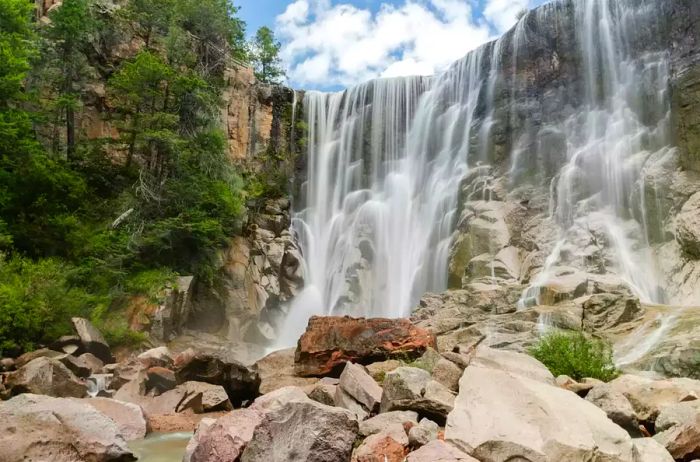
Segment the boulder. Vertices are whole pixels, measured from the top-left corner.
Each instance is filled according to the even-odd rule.
[[[700,192],[690,197],[683,206],[680,212],[676,217],[676,239],[679,243],[685,252],[695,258],[700,258]]]
[[[250,408],[255,409],[262,412],[266,412],[277,409],[290,402],[304,402],[309,401],[309,398],[303,390],[298,387],[290,386],[288,387],[284,387],[262,396],[256,399]]]
[[[421,369],[409,367],[401,367],[387,374],[384,383],[384,391],[381,406],[381,412],[396,410],[412,410],[429,417],[442,423],[453,408],[455,398],[451,391],[441,384],[433,380],[428,372]]]
[[[436,348],[436,339],[431,333],[415,326],[408,319],[371,319],[343,317],[315,317],[310,318],[306,331],[299,340],[295,356],[297,374],[303,376],[319,376],[328,375],[340,369],[345,362],[366,363],[398,356],[415,358],[423,354],[428,347]]]
[[[632,441],[627,433],[608,419],[604,412],[575,394],[544,382],[499,369],[470,365],[460,381],[460,391],[455,403],[455,408],[448,416],[445,434],[446,439],[482,462],[498,462],[517,460],[536,462],[555,461],[604,460],[608,462],[632,462]]]
[[[114,362],[110,347],[102,335],[87,319],[76,317],[71,319],[74,328],[83,345],[85,352],[90,352],[105,363],[110,363]]]
[[[307,398],[303,401],[290,401],[266,412],[262,421],[255,430],[252,439],[245,448],[241,458],[241,462],[282,462],[295,461],[318,462],[345,462],[350,458],[355,440],[358,433],[358,423],[354,416],[348,411],[324,405]]]
[[[387,373],[392,371],[399,367],[403,366],[402,365],[401,361],[397,360],[390,359],[388,360],[370,363],[366,367],[367,372],[371,375],[374,380],[379,383],[382,383]]]
[[[16,371],[8,374],[5,384],[12,395],[27,393],[57,397],[72,397],[81,398],[87,396],[87,384],[79,379],[62,363],[58,360],[45,357],[39,357],[26,364]]]
[[[608,418],[629,432],[633,436],[640,436],[640,424],[638,420],[634,409],[625,395],[611,387],[604,384],[595,387],[586,395],[586,400],[594,404],[605,412]]]
[[[442,357],[435,365],[432,372],[432,376],[434,380],[440,383],[453,392],[458,392],[459,380],[462,376],[463,370],[453,362]]]
[[[483,367],[505,371],[545,383],[550,384],[554,384],[554,377],[550,371],[543,364],[532,357],[526,354],[503,350],[494,349],[482,345],[477,348],[470,363],[471,366]]]
[[[178,365],[175,372],[178,383],[182,383],[190,381],[202,382],[223,386],[234,406],[239,407],[243,402],[251,400],[258,396],[260,384],[260,378],[257,372],[233,359],[227,358],[226,353],[200,353],[188,358]]]
[[[75,400],[28,394],[24,394],[0,404],[0,447],[2,451],[1,458],[3,462],[47,461],[56,462],[71,462],[80,461],[103,462],[123,462],[135,460],[115,422],[86,402]]]
[[[134,380],[121,387],[114,395],[114,399],[135,404],[141,406],[149,419],[154,416],[175,414],[188,411],[193,412],[198,414],[203,412],[203,406],[202,402],[203,392],[193,391],[182,385],[179,386],[158,396],[146,395],[144,382],[138,380]]]
[[[689,460],[700,457],[700,401],[696,400],[668,406],[662,409],[657,418],[656,433],[654,440],[664,447],[675,460]]]
[[[274,352],[257,361],[254,366],[254,370],[257,371],[261,381],[260,386],[260,393],[265,394],[280,388],[287,386],[297,386],[301,387],[313,385],[319,380],[315,378],[299,377],[295,375],[295,367],[294,362],[295,352],[295,348],[291,348]]]
[[[339,386],[335,388],[334,405],[338,407],[343,408],[353,413],[358,421],[363,421],[370,415],[370,411]]]
[[[77,358],[90,369],[91,374],[98,374],[102,373],[104,367],[104,363],[98,358],[91,353],[84,353]]]
[[[338,387],[365,407],[371,413],[380,406],[383,390],[362,366],[348,362],[345,366],[341,375]]]
[[[132,358],[119,363],[105,365],[103,369],[105,373],[113,374],[110,386],[114,389],[117,390],[127,383],[137,379],[140,375],[141,371],[145,370],[145,369],[142,363],[136,359]]]
[[[156,367],[162,367],[169,368],[173,366],[173,358],[169,348],[165,346],[160,346],[162,347],[153,348],[142,353],[137,356],[137,359],[143,364],[145,368]]]
[[[388,427],[395,424],[399,424],[403,426],[406,424],[415,425],[418,423],[418,414],[413,411],[392,411],[380,414],[364,421],[359,423],[359,431],[362,436],[368,436],[377,433],[379,433]]]
[[[408,439],[402,425],[398,424],[392,424],[378,433],[373,434],[367,437],[353,453],[351,462],[403,462],[407,453]]]
[[[245,447],[251,440],[256,429],[262,420],[262,414],[256,410],[248,409],[240,409],[227,414],[216,420],[206,419],[201,422],[187,448],[182,462],[238,461]]]
[[[186,393],[190,395],[198,394],[202,394],[202,409],[204,413],[222,411],[229,411],[233,409],[232,405],[224,388],[220,386],[201,382],[194,382],[190,381],[182,384],[178,387]]]
[[[15,360],[11,358],[4,358],[0,359],[0,372],[6,372],[14,370],[16,365]]]
[[[106,398],[90,398],[81,401],[88,404],[114,421],[119,429],[119,433],[123,436],[126,441],[131,441],[145,438],[148,431],[148,427],[146,417],[141,407],[135,404],[115,400]]]
[[[90,376],[92,372],[88,364],[84,361],[74,356],[66,354],[60,357],[56,358],[74,374],[78,378],[84,379]]]
[[[428,419],[424,418],[416,425],[410,428],[408,435],[410,447],[419,447],[427,444],[431,441],[436,440],[438,437],[439,428],[438,424]]]
[[[328,405],[333,406],[335,405],[335,400],[336,390],[338,385],[321,381],[314,386],[314,387],[310,392],[308,396],[315,401]]]
[[[175,374],[172,370],[162,367],[150,367],[146,372],[146,379],[145,384],[146,388],[146,392],[154,391],[157,396],[163,393],[174,389],[177,384]]]
[[[29,352],[23,354],[16,359],[14,365],[17,370],[35,359],[43,357],[54,359],[63,358],[66,354],[61,352],[45,348],[40,349]]]
[[[417,450],[410,453],[406,458],[406,462],[480,462],[451,445],[441,440],[434,440],[423,446]]]
[[[675,460],[664,447],[652,438],[639,438],[633,440],[634,447],[633,451],[634,457],[634,462],[672,462]]]

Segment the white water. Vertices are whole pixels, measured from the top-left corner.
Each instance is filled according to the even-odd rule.
[[[508,120],[516,120],[515,108],[505,115],[493,104],[506,90],[514,102],[519,89],[504,87],[503,76],[511,72],[516,82],[529,36],[528,25],[560,20],[566,2],[554,2],[524,16],[511,35],[472,52],[442,75],[431,78],[380,79],[336,94],[307,93],[303,101],[308,128],[307,177],[293,222],[305,260],[306,289],[294,301],[281,334],[283,343],[294,343],[311,315],[341,314],[394,317],[407,316],[423,292],[446,289],[449,248],[458,210],[458,189],[469,168],[490,160],[494,131]],[[645,301],[661,301],[647,234],[649,217],[644,203],[631,198],[646,158],[669,146],[669,102],[667,93],[668,67],[665,53],[633,57],[626,38],[635,33],[640,21],[653,17],[655,0],[575,0],[574,32],[579,48],[583,86],[575,101],[565,102],[578,108],[564,120],[546,122],[530,144],[524,135],[510,133],[513,147],[507,172],[512,186],[519,184],[525,171],[542,167],[527,164],[526,147],[547,144],[543,133],[558,133],[565,139],[559,172],[538,186],[551,190],[550,213],[558,234],[548,259],[523,296],[522,307],[536,297],[556,266],[583,266],[581,230],[594,229],[604,237],[609,250],[605,268],[623,279]],[[506,66],[502,53],[512,46]],[[640,209],[644,223],[633,220]]]

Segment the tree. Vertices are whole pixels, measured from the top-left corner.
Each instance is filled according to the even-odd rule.
[[[273,31],[264,25],[257,31],[254,42],[252,46],[252,60],[255,67],[255,74],[257,79],[262,82],[270,84],[279,83],[281,78],[286,75],[282,67],[279,52],[281,48],[281,43],[276,40]]]

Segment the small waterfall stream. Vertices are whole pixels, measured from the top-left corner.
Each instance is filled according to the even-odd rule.
[[[548,258],[523,294],[522,306],[538,297],[538,288],[551,277],[550,269],[559,266],[582,266],[582,234],[597,232],[610,250],[602,263],[607,271],[622,279],[643,301],[662,302],[663,298],[648,236],[650,227],[660,227],[659,218],[652,215],[639,191],[644,163],[656,153],[669,150],[670,103],[668,93],[669,66],[666,52],[641,52],[632,46],[653,24],[657,0],[559,0],[526,14],[509,34],[468,54],[441,75],[376,80],[335,94],[306,92],[303,103],[308,130],[307,171],[292,223],[305,258],[306,289],[293,301],[282,335],[293,343],[311,315],[340,314],[393,317],[408,316],[423,292],[446,290],[450,246],[460,210],[460,185],[469,171],[479,166],[501,164],[500,174],[506,176],[511,189],[529,182],[549,195],[550,220],[556,233]],[[546,114],[534,121],[517,103],[529,96],[528,79],[532,79],[533,30],[547,26],[574,43],[567,65],[577,66],[579,88],[547,90],[537,97],[542,101],[559,91],[558,114]],[[543,151],[552,151],[551,137],[561,140],[555,159],[540,161]],[[547,65],[559,66],[562,57],[554,53]],[[496,151],[495,140],[510,147],[506,153]]]

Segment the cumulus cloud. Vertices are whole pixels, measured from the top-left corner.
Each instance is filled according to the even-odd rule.
[[[474,13],[471,0],[405,0],[397,5],[385,3],[375,12],[346,3],[323,0],[294,0],[276,20],[276,29],[283,46],[281,54],[289,69],[288,76],[292,83],[308,88],[348,86],[377,77],[391,77],[403,75],[429,75],[441,71],[468,52],[511,27],[515,22],[518,14],[531,0],[487,0],[482,16]]]

